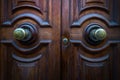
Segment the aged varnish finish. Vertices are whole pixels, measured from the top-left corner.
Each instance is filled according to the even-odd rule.
[[[1,35],[1,39],[0,66],[0,80],[60,80],[60,26],[61,28],[60,22],[61,18],[60,13],[60,1],[58,0],[2,0],[1,3],[1,26],[0,32],[2,33]],[[19,35],[24,35],[18,31],[15,32],[16,29],[20,28],[23,28],[23,30],[28,29],[29,32],[30,30],[31,36],[33,38],[26,40],[27,39],[23,39],[21,40]],[[56,9],[54,12],[54,8]],[[19,37],[20,40],[18,40]],[[16,38],[17,35],[17,39]]]
[[[0,80],[120,80],[120,22],[120,0],[0,0],[0,58]]]

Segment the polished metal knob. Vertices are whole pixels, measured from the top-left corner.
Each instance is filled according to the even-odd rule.
[[[63,38],[63,44],[66,45],[68,44],[69,40],[68,38]]]
[[[31,35],[30,31],[27,29],[22,28],[18,28],[14,30],[13,34],[14,38],[21,41],[28,40],[28,37],[30,40]]]
[[[90,33],[90,38],[94,41],[100,41],[104,40],[107,36],[107,34],[105,30],[101,28],[97,28],[99,29],[93,29]]]

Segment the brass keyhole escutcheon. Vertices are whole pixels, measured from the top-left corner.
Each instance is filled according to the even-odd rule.
[[[62,40],[64,45],[67,45],[69,43],[69,39],[65,37],[66,38],[62,38],[64,39]]]

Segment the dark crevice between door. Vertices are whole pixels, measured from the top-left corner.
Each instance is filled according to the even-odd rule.
[[[61,26],[60,29],[60,80],[62,80],[62,0],[59,1],[61,1],[60,6],[60,13],[61,11],[60,15],[61,17],[60,20],[61,18],[60,23],[61,21],[60,26]]]

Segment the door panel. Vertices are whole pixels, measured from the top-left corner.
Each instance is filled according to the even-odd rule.
[[[120,80],[119,76],[120,72],[120,49],[119,51],[120,45],[120,12],[119,7],[120,1],[118,0],[60,0],[1,0],[0,3],[1,8],[0,9],[0,55],[0,80],[58,80]]]
[[[0,61],[0,80],[47,80],[60,80],[60,33],[60,1],[58,0],[2,0],[0,1],[1,5],[1,17],[0,15],[1,21],[1,26],[0,32],[3,34],[1,34]],[[23,41],[15,39],[13,32],[19,28],[29,29],[29,32],[30,30],[32,36],[30,40]],[[57,10],[53,11],[55,7],[56,9]],[[58,19],[57,21],[55,20]],[[17,35],[18,36],[21,34]],[[57,8],[56,6],[57,4]]]
[[[120,59],[119,51],[120,37],[120,15],[119,17],[120,10],[117,8],[115,7],[119,7],[118,3],[120,3],[120,1],[116,0],[112,1],[114,0],[106,1],[108,0],[62,0],[62,38],[68,38],[69,40],[70,41],[66,44],[65,45],[63,41],[62,48],[62,80],[118,80],[120,79],[119,77],[120,69],[118,68],[120,65],[119,63]],[[89,38],[92,37],[88,34],[90,34],[89,30],[99,25],[101,28],[105,30],[107,34],[107,37],[99,42],[95,41],[91,42],[93,41]]]

